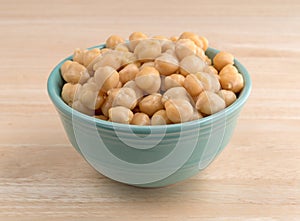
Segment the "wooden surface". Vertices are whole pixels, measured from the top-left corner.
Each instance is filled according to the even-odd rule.
[[[240,220],[263,221],[286,220],[300,220],[300,61],[300,5],[298,0],[290,1],[242,1],[238,0],[224,1],[139,1],[95,0],[91,1],[67,0],[44,1],[32,0],[0,0],[0,75],[0,220],[6,221],[15,220],[186,220],[231,221]],[[89,166],[71,146],[66,137],[61,124],[46,91],[46,81],[50,71],[61,59],[72,53],[75,47],[88,47],[104,42],[107,36],[114,33],[125,37],[137,30],[152,35],[178,35],[183,31],[194,31],[208,38],[212,47],[232,52],[248,69],[253,78],[253,90],[250,98],[240,116],[235,133],[229,145],[213,164],[203,172],[184,182],[164,188],[156,189],[140,189],[120,184],[105,178]]]

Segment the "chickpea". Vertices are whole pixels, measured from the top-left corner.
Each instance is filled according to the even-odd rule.
[[[242,76],[234,66],[230,64],[228,64],[221,70],[219,74],[220,80],[219,80],[223,89],[229,90],[235,92],[233,93],[237,93],[241,91],[244,86],[244,81]]]
[[[108,119],[109,118],[103,115],[95,115],[94,117],[98,119],[107,121]]]
[[[176,36],[172,36],[169,38],[172,42],[176,42],[178,39],[178,37]]]
[[[203,115],[195,108],[194,107],[193,112],[192,119],[190,120],[197,120],[203,118]]]
[[[73,61],[75,61],[85,66],[86,68],[99,54],[100,56],[101,52],[99,48],[95,48],[90,50],[86,50],[80,49],[76,48],[73,55]]]
[[[76,48],[74,51],[72,60],[82,65],[83,65],[83,57],[86,50],[80,49],[81,48]]]
[[[163,109],[163,105],[161,99],[162,99],[162,95],[158,93],[154,93],[156,94],[152,94],[145,97],[140,101],[139,106],[140,111],[147,114],[148,116],[152,116],[156,111]]]
[[[137,99],[135,91],[131,88],[120,88],[114,98],[112,105],[112,107],[118,106],[122,106],[128,108],[132,110],[136,106],[137,102]]]
[[[151,67],[143,67],[136,76],[135,81],[138,87],[149,94],[157,93],[160,88],[161,84],[161,79],[159,73],[155,68]]]
[[[154,67],[155,65],[155,63],[151,61],[152,62],[146,62],[141,65],[139,69],[141,70],[142,69],[145,67]]]
[[[102,59],[103,55],[101,54],[98,55],[98,56],[94,58],[95,59],[88,64],[90,65],[87,65],[87,69],[90,76],[93,76],[95,71],[94,70],[93,68],[96,63],[97,63]]]
[[[166,110],[166,112],[168,119],[174,123],[178,123],[185,122],[192,120],[193,112],[193,107],[189,101],[182,99],[172,99],[167,101],[166,101],[164,105]]]
[[[92,77],[82,86],[85,87],[88,85],[88,87],[90,87],[93,89],[91,90],[98,91],[102,88],[95,82],[95,78],[93,77]]]
[[[150,39],[144,39],[146,40],[141,40],[136,46],[134,50],[134,53],[137,58],[137,60],[142,61],[152,61],[156,58],[161,54],[161,46],[159,41],[158,40]]]
[[[150,119],[148,115],[144,113],[135,113],[131,122],[131,124],[136,125],[150,125]]]
[[[102,67],[109,66],[117,70],[122,66],[122,56],[118,56],[117,53],[119,51],[110,51],[112,52],[107,52],[103,54],[102,55],[98,61],[98,62],[94,64],[93,69],[95,72],[98,68]]]
[[[94,113],[95,111],[88,108],[84,105],[78,100],[77,100],[73,102],[72,107],[74,109],[82,113],[90,116],[94,115]]]
[[[121,37],[117,35],[111,35],[106,41],[106,47],[109,48],[113,49],[119,44],[124,42],[124,39]]]
[[[213,64],[215,68],[219,71],[228,64],[234,64],[234,56],[232,54],[222,51],[217,54],[216,55],[213,59]]]
[[[79,94],[79,101],[88,108],[92,110],[99,109],[103,103],[104,101],[104,97],[103,93],[99,93],[99,92],[94,86],[94,85],[86,83],[82,88]]]
[[[100,51],[102,55],[103,55],[108,52],[112,52],[113,50],[109,48],[102,48]]]
[[[209,65],[210,66],[206,66],[203,71],[210,74],[218,75],[218,72],[213,66]]]
[[[166,41],[161,41],[162,53],[163,53],[169,50],[172,51],[173,51],[173,52],[176,57],[175,52],[175,44],[174,42],[169,40],[164,40]]]
[[[187,91],[192,97],[199,95],[204,89],[204,85],[203,84],[196,75],[192,74],[191,74],[186,77],[183,85],[184,87]]]
[[[215,75],[210,74],[203,72],[199,72],[194,75],[201,81],[201,82],[204,87],[204,90],[207,90],[215,92],[219,91],[221,87],[218,77]]]
[[[181,60],[187,56],[196,54],[197,48],[197,47],[194,42],[189,39],[181,39],[177,41],[175,45],[175,50],[176,56],[177,56],[179,60]]]
[[[134,32],[129,36],[129,40],[131,41],[138,40],[146,39],[149,37],[147,35],[141,32]]]
[[[167,110],[160,110],[156,112],[155,112],[151,118],[151,125],[164,125],[172,123],[167,116],[166,111]]]
[[[62,98],[66,104],[67,103],[70,106],[72,106],[73,102],[77,99],[79,92],[81,88],[81,85],[79,84],[75,84],[67,83],[63,86],[61,94]]]
[[[210,91],[203,91],[199,96],[195,106],[197,110],[198,110],[202,113],[207,114],[205,115],[210,115],[215,113],[218,112],[226,107],[225,102],[222,98],[215,93]]]
[[[61,67],[61,74],[63,78],[66,82],[75,84],[79,83],[82,84],[86,82],[89,78],[90,77],[88,72],[86,68],[82,65],[76,62],[67,60]]]
[[[238,73],[238,72],[237,68],[233,65],[231,64],[227,64],[229,65],[224,66],[219,73],[219,75],[226,75],[232,73]]]
[[[132,80],[134,80],[136,75],[139,71],[139,69],[136,64],[131,63],[126,66],[120,71],[119,72],[120,81],[124,84],[129,81]]]
[[[177,58],[168,53],[163,53],[158,57],[156,58],[154,64],[155,62],[155,67],[159,72],[162,75],[170,75],[177,71],[179,67],[179,64]]]
[[[133,112],[129,109],[125,107],[121,106],[118,106],[110,108],[108,112],[109,118],[110,121],[119,123],[130,124],[133,118]]]
[[[109,90],[107,93],[108,96],[106,97],[104,102],[101,107],[101,112],[102,112],[104,116],[108,117],[108,110],[112,107],[113,103],[114,100],[120,89],[119,88],[116,88]]]
[[[144,39],[148,39],[147,35],[143,34],[145,33],[139,32],[133,32],[129,37],[129,47],[130,51],[134,52],[132,51],[134,51],[136,46],[139,42],[139,41]]]
[[[184,32],[180,35],[179,39],[189,39],[195,43],[195,45],[196,45],[201,48],[203,48],[204,44],[202,41],[202,39],[200,39],[198,35],[192,32]]]
[[[107,66],[103,67],[101,67],[96,70],[94,76],[96,84],[105,92],[113,88],[116,88],[119,82],[119,74],[116,70],[111,67]]]
[[[99,48],[95,48],[90,50],[85,50],[85,51],[83,55],[83,64],[85,67],[89,67],[87,66],[97,57],[101,54],[101,53]]]
[[[129,52],[129,49],[127,44],[125,43],[121,43],[115,46],[115,50],[125,52]]]
[[[235,93],[231,91],[227,90],[221,90],[216,93],[225,101],[226,107],[227,107],[233,103],[237,98]]]
[[[191,102],[192,99],[184,87],[173,87],[169,89],[163,94],[162,101],[162,102],[164,105],[166,101],[176,99],[181,99],[185,100],[189,102]]]
[[[123,67],[131,63],[135,63],[137,60],[134,54],[130,52],[116,51],[117,52],[117,56],[121,58],[121,67]]]
[[[173,87],[182,87],[184,83],[185,79],[185,77],[183,75],[179,74],[173,74],[171,75],[166,77],[164,83],[165,81],[165,89],[167,90]]]
[[[203,46],[202,48],[205,52],[208,48],[209,43],[207,39],[208,38],[206,38],[203,36],[199,36],[199,38],[202,42]]]
[[[142,90],[137,86],[135,81],[131,80],[132,81],[129,81],[123,85],[123,88],[130,88],[134,90],[136,94],[136,96],[138,100],[144,96],[144,94]]]
[[[180,66],[180,73],[185,76],[186,76],[189,74],[195,74],[198,72],[205,71],[203,70],[207,67],[207,63],[203,60],[197,56],[195,55],[189,55],[191,56],[187,56],[181,60],[179,64]]]

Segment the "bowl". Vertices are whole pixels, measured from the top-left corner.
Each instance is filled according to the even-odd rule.
[[[244,78],[245,85],[235,102],[230,106],[219,112],[201,119],[184,123],[158,126],[140,126],[115,123],[97,119],[81,113],[73,109],[64,103],[60,95],[64,82],[60,74],[60,67],[67,60],[72,60],[72,55],[62,61],[54,68],[47,81],[48,93],[59,115],[64,128],[69,140],[73,146],[92,167],[105,176],[116,181],[127,184],[140,187],[160,187],[176,183],[186,179],[196,174],[207,167],[221,152],[229,142],[235,128],[239,114],[249,96],[251,89],[251,79],[246,69],[239,61],[235,59],[235,65]],[[213,58],[219,51],[210,47],[206,52],[208,57]],[[104,48],[104,44],[93,47]]]

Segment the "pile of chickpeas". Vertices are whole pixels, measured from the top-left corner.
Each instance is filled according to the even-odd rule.
[[[212,60],[206,56],[205,52],[208,47],[208,40],[204,37],[191,32],[184,32],[178,37],[155,36],[151,38],[140,32],[134,32],[129,37],[129,41],[125,41],[122,37],[115,35],[110,36],[106,41],[106,47],[102,49],[96,48],[90,50],[76,49],[73,55],[73,60],[66,61],[61,67],[61,74],[66,83],[63,86],[61,94],[63,101],[76,110],[99,119],[114,122],[137,125],[162,125],[186,122],[202,118],[220,111],[233,103],[244,86],[243,78],[234,65],[234,58],[232,54],[221,51]]]

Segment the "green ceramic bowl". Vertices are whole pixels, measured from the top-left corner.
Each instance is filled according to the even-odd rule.
[[[102,174],[114,180],[131,185],[142,187],[160,187],[175,183],[186,179],[196,174],[208,166],[220,153],[229,142],[234,130],[238,116],[250,93],[251,89],[251,80],[246,68],[235,59],[235,65],[243,76],[245,82],[245,86],[235,102],[225,109],[217,113],[199,120],[178,124],[159,126],[139,126],[114,123],[94,118],[83,114],[73,109],[64,103],[60,96],[62,87],[64,82],[60,74],[60,66],[67,60],[72,59],[71,55],[58,64],[51,73],[48,80],[48,93],[59,114],[61,120],[70,142],[89,164]],[[206,53],[210,58],[214,57],[218,50],[209,48]],[[93,47],[104,48],[105,44]]]

